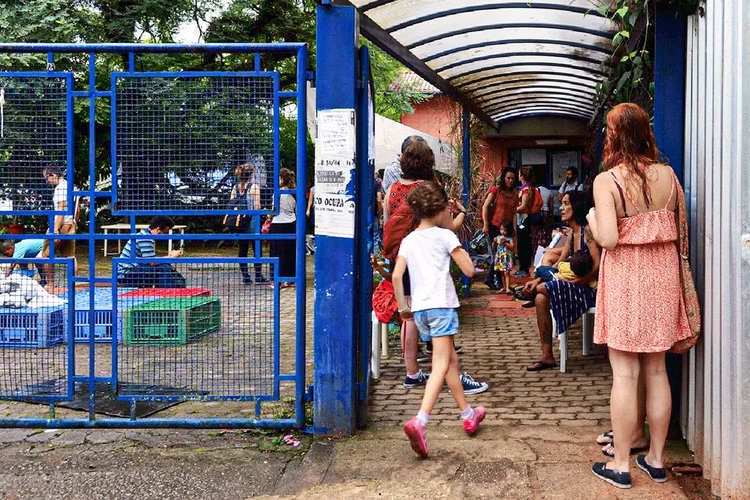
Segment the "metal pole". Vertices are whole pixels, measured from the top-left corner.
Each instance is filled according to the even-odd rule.
[[[471,113],[468,106],[463,106],[462,121],[463,138],[462,145],[462,155],[463,177],[462,186],[463,190],[462,194],[463,204],[469,210],[471,173],[471,146],[470,127]],[[463,296],[468,297],[470,292],[471,281],[467,276],[463,276],[462,280],[463,288]],[[464,247],[467,247],[468,242],[464,242]]]
[[[315,319],[314,434],[319,435],[336,435],[353,434],[355,430],[357,368],[356,363],[357,308],[356,291],[358,266],[356,258],[354,232],[345,227],[324,226],[321,215],[327,207],[318,205],[316,216],[315,284],[316,288]],[[356,105],[357,46],[358,36],[357,10],[353,7],[328,4],[317,7],[317,105],[319,130],[316,150],[320,149],[322,129],[320,117],[323,110],[338,110],[354,112]],[[357,170],[351,169],[351,180],[346,188],[346,203],[356,200]],[[337,202],[342,199],[323,193],[322,181],[316,184],[316,199]],[[346,214],[340,213],[339,226],[355,223]]]

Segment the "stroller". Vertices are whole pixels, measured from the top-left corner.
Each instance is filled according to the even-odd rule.
[[[484,283],[491,289],[498,290],[503,288],[502,278],[502,274],[494,270],[494,254],[489,236],[480,229],[475,232],[469,243],[469,253],[477,273],[483,272],[487,273]]]

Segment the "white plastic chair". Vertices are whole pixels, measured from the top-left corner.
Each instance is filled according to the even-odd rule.
[[[372,312],[371,348],[371,374],[373,379],[379,379],[380,375],[380,366],[381,358],[388,358],[388,324],[381,323],[374,312]]]
[[[583,314],[582,335],[582,355],[587,356],[590,354],[591,346],[593,342],[593,338],[594,316],[596,312],[596,308],[592,307]],[[560,371],[564,374],[567,370],[568,346],[568,332],[567,330],[558,335],[554,315],[552,315],[552,328],[553,336],[558,337],[560,345]]]

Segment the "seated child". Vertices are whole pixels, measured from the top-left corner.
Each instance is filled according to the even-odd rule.
[[[513,241],[515,235],[513,223],[505,221],[500,228],[500,235],[495,238],[495,242],[496,248],[495,253],[494,272],[502,272],[504,276],[504,289],[499,290],[508,294],[513,294],[510,288],[510,280],[511,276],[510,272],[513,266],[513,260],[515,245]]]
[[[558,265],[558,272],[555,276],[556,279],[572,280],[576,278],[582,278],[588,275],[593,268],[593,259],[588,253],[580,249],[579,251],[575,252],[569,261],[560,262]],[[597,281],[593,281],[589,283],[590,287],[595,289],[597,286]]]

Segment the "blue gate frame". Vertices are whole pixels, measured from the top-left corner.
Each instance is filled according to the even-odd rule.
[[[0,44],[0,53],[29,54],[47,54],[47,71],[0,73],[0,78],[60,78],[66,80],[66,124],[68,200],[78,197],[88,198],[90,204],[88,232],[83,234],[47,234],[38,238],[49,241],[51,257],[43,263],[66,265],[68,270],[66,278],[68,297],[72,297],[77,283],[89,285],[88,334],[89,376],[75,376],[74,300],[69,300],[66,313],[67,377],[65,390],[60,394],[36,397],[3,395],[4,399],[31,399],[49,404],[49,418],[0,418],[0,427],[45,428],[276,428],[305,427],[305,404],[312,399],[307,390],[305,369],[306,347],[305,205],[306,177],[306,82],[312,77],[307,71],[307,46],[301,43],[261,44],[236,43],[188,45],[174,44]],[[255,258],[221,258],[159,259],[159,262],[201,265],[222,264],[255,264],[273,266],[274,337],[273,370],[273,391],[269,394],[244,394],[169,396],[130,397],[117,394],[118,352],[118,321],[112,320],[112,372],[110,377],[97,377],[95,370],[95,286],[99,284],[111,286],[113,311],[117,311],[117,265],[125,259],[114,259],[112,277],[96,277],[95,242],[107,240],[226,240],[228,236],[215,234],[155,235],[137,236],[135,216],[146,212],[153,215],[226,215],[228,209],[168,210],[158,207],[146,210],[135,208],[118,209],[115,204],[118,200],[116,91],[117,78],[203,78],[239,76],[273,78],[274,206],[277,214],[280,194],[294,194],[298,200],[296,232],[287,234],[260,234],[259,217],[255,217],[254,231],[235,235],[236,240],[249,240],[256,249]],[[254,69],[247,72],[135,72],[136,55],[170,53],[245,53],[254,55]],[[135,409],[138,400],[179,401],[196,400],[255,401],[255,418],[136,418]],[[296,190],[280,190],[278,182],[279,160],[279,98],[296,99],[297,109]],[[296,283],[296,332],[294,373],[279,373],[279,283],[289,281]],[[110,99],[112,104],[112,188],[108,191],[96,191],[96,154],[95,133],[96,103],[103,99]],[[88,190],[74,190],[74,161],[73,106],[75,98],[88,99],[89,113]],[[110,383],[118,398],[130,402],[131,418],[97,418],[95,414],[94,385],[98,382]],[[296,91],[279,90],[278,73],[260,70],[262,53],[284,53],[297,58]],[[294,240],[296,247],[296,277],[278,276],[278,258],[259,258],[262,241]],[[71,271],[73,259],[55,258],[52,240],[71,240],[88,242],[89,276],[76,278]],[[130,234],[96,234],[96,199],[111,199],[114,215],[130,217]],[[295,416],[291,418],[261,418],[261,402],[279,400],[279,381],[295,382]],[[73,72],[54,72],[55,54],[87,54],[89,66],[88,90],[74,90]],[[88,418],[56,418],[56,402],[72,398],[75,382],[87,383],[90,397]],[[110,90],[96,90],[96,54],[128,54],[128,71],[111,75]],[[0,210],[0,215],[45,215],[53,228],[55,210]],[[273,213],[263,209],[239,211],[250,216]],[[21,240],[24,236],[4,235],[3,239]],[[131,256],[130,262],[146,263],[150,261]],[[38,260],[21,260],[22,263],[42,263]],[[73,208],[69,202],[66,213],[71,215]],[[0,263],[10,263],[12,259],[2,258]]]

